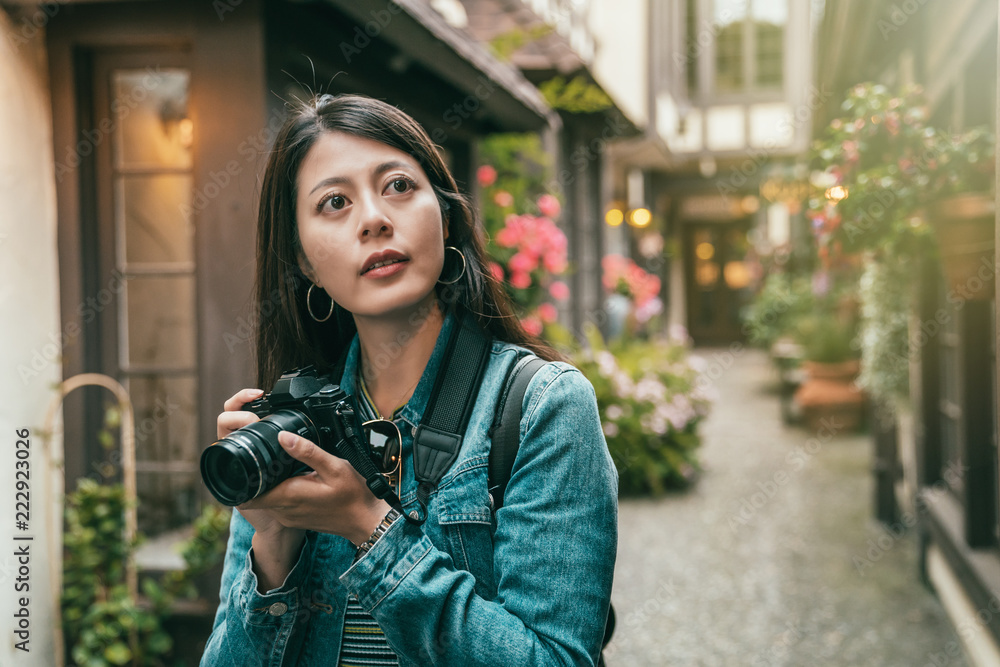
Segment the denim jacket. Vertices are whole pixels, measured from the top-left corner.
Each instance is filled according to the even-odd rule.
[[[493,513],[487,487],[490,430],[497,399],[508,371],[526,349],[495,341],[458,457],[429,498],[426,522],[421,526],[397,519],[364,557],[352,564],[357,549],[346,538],[308,530],[299,558],[281,586],[261,594],[249,560],[253,527],[234,509],[221,584],[220,603],[201,664],[205,666],[332,666],[338,663],[348,593],[353,593],[378,623],[402,665],[592,665],[597,663],[608,611],[617,544],[617,475],[604,440],[593,387],[578,370],[562,362],[548,363],[533,376],[523,401],[519,448],[502,507]],[[444,355],[444,344],[457,320],[448,315],[421,381],[397,419],[403,433],[403,470],[400,497],[405,510],[419,509],[412,465],[412,429],[419,424]],[[349,351],[341,387],[353,396],[360,348],[356,337]]]

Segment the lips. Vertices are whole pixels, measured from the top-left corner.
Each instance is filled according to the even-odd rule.
[[[391,249],[372,254],[368,257],[362,266],[360,275],[364,275],[372,270],[376,270],[399,263],[410,261],[407,257],[399,252]]]

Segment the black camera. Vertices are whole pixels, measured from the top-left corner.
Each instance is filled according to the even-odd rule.
[[[311,468],[289,456],[280,445],[277,438],[280,431],[290,431],[310,440],[326,451],[346,459],[368,480],[370,488],[379,496],[376,464],[371,458],[382,456],[382,452],[373,452],[362,440],[364,432],[346,393],[327,376],[318,375],[314,367],[308,366],[283,373],[269,394],[245,404],[242,408],[261,417],[259,421],[234,431],[205,449],[201,457],[200,466],[204,482],[215,498],[224,505],[235,506],[261,495],[291,476],[306,473]]]

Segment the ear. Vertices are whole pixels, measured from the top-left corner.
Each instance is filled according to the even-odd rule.
[[[323,286],[319,284],[317,276],[308,259],[300,249],[297,253],[297,259],[300,270],[306,277],[309,280],[319,287]]]

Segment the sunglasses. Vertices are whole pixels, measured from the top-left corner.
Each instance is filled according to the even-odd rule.
[[[369,447],[369,454],[374,465],[389,481],[392,486],[396,487],[398,483],[401,457],[401,432],[394,422],[384,419],[376,419],[362,423]]]

